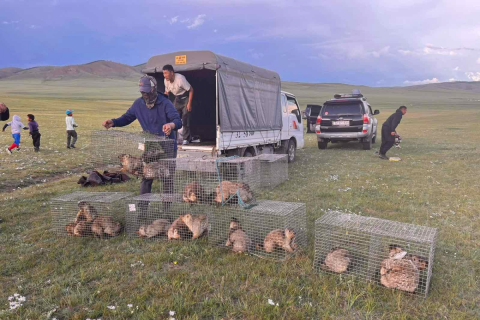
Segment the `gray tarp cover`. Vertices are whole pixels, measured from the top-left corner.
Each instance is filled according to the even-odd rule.
[[[164,65],[171,64],[177,72],[207,69],[217,71],[220,127],[222,132],[241,131],[248,131],[281,129],[282,124],[280,95],[281,91],[281,83],[279,75],[274,72],[245,63],[208,51],[183,51],[160,55],[150,58],[144,70],[145,73],[161,73]],[[177,56],[186,56],[186,64],[175,64]]]

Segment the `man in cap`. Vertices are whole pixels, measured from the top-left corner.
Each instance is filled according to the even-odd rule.
[[[175,73],[172,65],[165,65],[163,68],[164,81],[165,89],[165,94],[167,95],[171,92],[175,96],[174,103],[175,108],[178,112],[182,120],[183,126],[183,130],[182,134],[183,138],[183,144],[186,145],[190,142],[191,138],[189,124],[189,114],[192,109],[193,92],[193,88],[182,74]]]
[[[382,126],[382,141],[379,153],[379,157],[382,159],[389,160],[389,157],[386,156],[386,154],[395,143],[396,132],[396,128],[402,119],[403,115],[405,115],[407,111],[407,106],[402,106],[397,109],[395,113],[390,116],[384,123]]]
[[[174,150],[171,157],[176,158],[177,146],[174,131],[179,129],[183,126],[179,115],[173,105],[167,97],[162,94],[158,94],[157,89],[157,83],[154,77],[148,76],[143,76],[139,82],[139,90],[143,96],[134,101],[131,107],[127,110],[125,114],[118,118],[114,119],[110,119],[103,122],[103,126],[108,129],[112,127],[121,127],[126,126],[136,120],[138,120],[143,130],[151,134],[162,136],[171,136],[174,141]],[[150,193],[153,181],[153,179],[147,179],[143,178],[141,184],[140,194]]]

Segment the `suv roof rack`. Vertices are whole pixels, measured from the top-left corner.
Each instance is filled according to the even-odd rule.
[[[362,98],[364,97],[363,94],[359,93],[353,94],[354,93],[350,94],[335,94],[334,97],[335,99],[350,98]]]

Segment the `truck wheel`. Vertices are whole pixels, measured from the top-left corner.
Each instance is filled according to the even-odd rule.
[[[372,144],[372,139],[368,139],[368,140],[363,142],[363,150],[371,150]]]
[[[289,163],[294,162],[296,157],[296,145],[295,141],[291,139],[289,142],[288,142],[286,151],[287,149],[288,161]]]
[[[318,142],[318,148],[321,149],[327,149],[327,146],[328,142]]]

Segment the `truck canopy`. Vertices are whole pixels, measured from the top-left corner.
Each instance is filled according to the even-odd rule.
[[[144,73],[153,75],[161,73],[164,65],[169,64],[173,66],[175,71],[185,75],[188,79],[194,74],[217,74],[217,86],[219,121],[221,132],[271,130],[282,130],[282,115],[280,95],[281,91],[281,81],[277,73],[208,51],[180,51],[177,52],[154,56],[148,60]],[[195,91],[194,100],[200,90],[211,90],[211,88],[203,88],[202,86],[212,85],[213,81],[203,81],[192,85]],[[207,73],[194,73],[201,70],[212,70]],[[159,84],[159,88],[163,86],[163,81]]]

